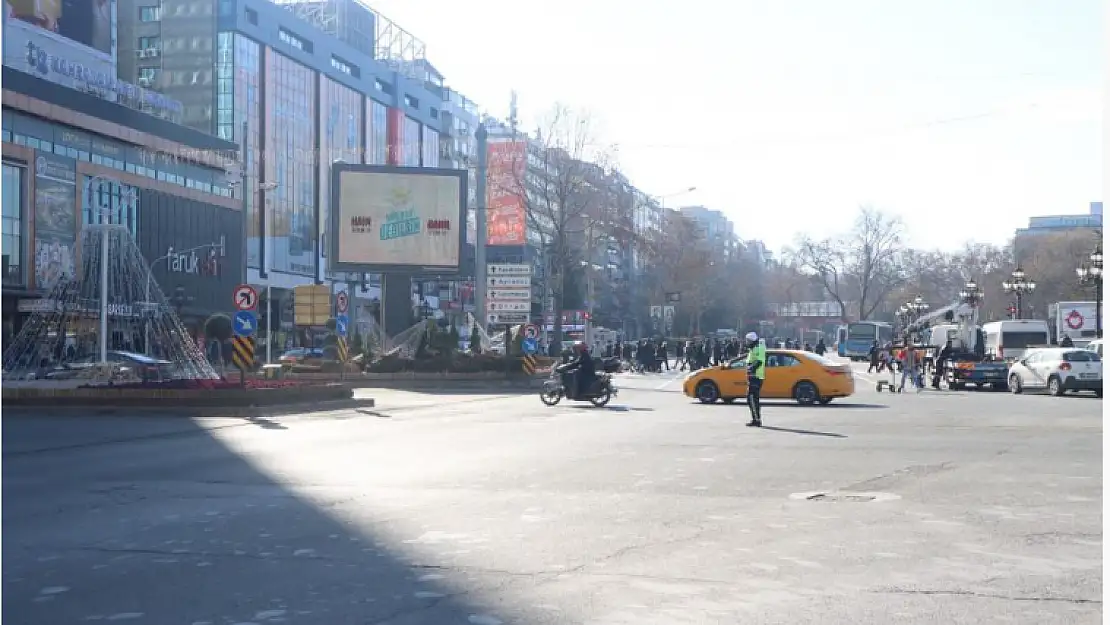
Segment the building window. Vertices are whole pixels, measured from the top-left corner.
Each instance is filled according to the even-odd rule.
[[[246,8],[245,11],[246,18],[249,23],[253,25],[258,25],[258,16],[257,12],[250,8]]]
[[[409,95],[405,95],[404,100],[406,104],[409,108],[418,109],[419,107],[419,100]]]
[[[157,36],[146,36],[138,38],[137,50],[156,50],[160,48],[160,38]]]
[[[311,52],[311,44],[299,37],[284,29],[279,29],[279,39],[284,43],[299,50]]]
[[[2,182],[0,189],[2,193],[2,243],[3,285],[24,285],[23,264],[24,253],[22,211],[25,168],[7,163],[3,163]]]
[[[140,8],[140,21],[145,22],[156,22],[160,20],[160,7],[156,6],[144,6]]]
[[[130,186],[105,179],[92,179],[95,183],[90,192],[81,193],[82,215],[82,225],[93,225],[107,223],[126,226],[133,237],[137,232],[138,190]],[[164,175],[160,172],[158,178],[163,179]]]

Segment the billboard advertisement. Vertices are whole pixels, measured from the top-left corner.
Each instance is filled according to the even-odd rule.
[[[440,273],[457,272],[465,242],[467,175],[465,170],[349,164],[337,164],[332,167],[331,230],[337,236],[330,237],[329,270],[372,273],[398,271],[432,271]]]
[[[522,185],[526,162],[526,146],[524,142],[514,141],[493,142],[488,145],[487,220],[487,244],[498,246],[521,246],[526,244],[526,213]]]
[[[84,53],[110,61],[115,58],[115,44],[116,6],[115,0],[4,0],[6,28],[16,26],[17,21],[44,32],[50,37],[79,44],[85,48]]]
[[[37,150],[35,162],[35,257],[34,268],[35,286],[41,290],[50,290],[61,280],[75,275],[75,242],[77,227],[76,196],[76,160]]]

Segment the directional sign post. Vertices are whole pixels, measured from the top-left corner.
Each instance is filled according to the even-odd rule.
[[[539,328],[532,324],[527,324],[523,329],[523,336],[527,339],[537,340],[539,336]]]
[[[258,293],[250,284],[239,284],[234,291],[233,302],[237,310],[243,311],[256,309],[259,301]]]
[[[233,331],[236,336],[250,337],[256,333],[257,327],[257,314],[252,310],[242,310],[236,312],[233,319]]]
[[[254,341],[250,337],[242,336],[234,336],[232,339],[232,362],[240,371],[240,381],[241,385],[245,386],[245,380],[246,372],[253,369],[254,363]]]
[[[536,339],[532,338],[525,338],[522,342],[522,347],[523,351],[527,354],[535,354],[538,350],[538,345]]]
[[[340,291],[336,297],[336,307],[338,315],[345,315],[348,311],[349,302],[347,292],[345,291]]]
[[[336,317],[336,333],[342,337],[346,337],[348,333],[349,317],[345,314],[341,314]]]

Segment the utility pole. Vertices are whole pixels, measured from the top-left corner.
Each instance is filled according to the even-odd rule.
[[[486,309],[487,291],[487,263],[486,259],[487,231],[487,215],[488,133],[484,123],[480,123],[476,131],[477,155],[475,220],[476,226],[475,251],[475,288],[474,292],[475,316],[479,320],[479,328],[487,332],[487,313]]]

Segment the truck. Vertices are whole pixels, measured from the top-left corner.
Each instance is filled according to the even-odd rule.
[[[922,316],[908,326],[906,332],[922,337],[917,343],[923,343],[936,355],[932,364],[949,389],[961,390],[970,386],[981,388],[988,386],[996,390],[1005,390],[1007,385],[1008,364],[986,352],[985,334],[978,324],[978,306],[966,303],[955,303]],[[952,345],[951,354],[942,362],[934,361],[949,340]]]
[[[1074,345],[1078,347],[1086,346],[1089,342],[1097,338],[1097,307],[1095,301],[1065,301],[1050,304],[1048,308],[1048,319],[1050,339],[1053,344],[1058,344],[1066,336],[1070,337]]]

